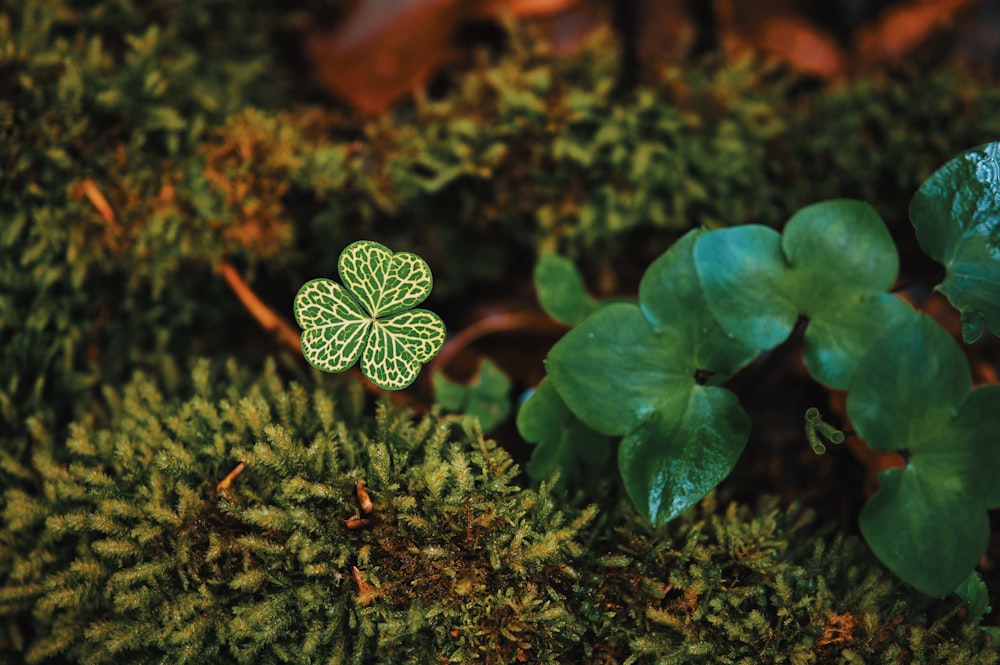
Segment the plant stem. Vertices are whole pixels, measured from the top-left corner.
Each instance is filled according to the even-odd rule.
[[[279,342],[296,352],[301,352],[301,343],[300,336],[289,323],[277,314],[260,300],[235,269],[227,261],[221,261],[220,270],[227,283],[245,307],[264,329],[274,334]]]

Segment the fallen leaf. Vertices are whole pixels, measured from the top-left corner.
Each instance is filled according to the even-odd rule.
[[[846,58],[843,50],[832,37],[801,15],[793,2],[748,3],[735,0],[714,0],[720,42],[728,58],[736,59],[757,51],[767,53],[777,58],[799,73],[827,78],[832,78],[843,73],[846,68]]]
[[[394,0],[359,0],[335,28],[328,31],[316,31],[306,37],[306,52],[314,64],[316,78],[325,89],[364,115],[378,114],[426,83],[443,66],[457,59],[461,53],[453,44],[453,35],[467,21],[495,17],[505,12],[524,17],[545,16],[560,12],[574,5],[579,0]]]
[[[862,28],[857,32],[855,51],[858,63],[861,67],[897,61],[909,55],[935,35],[955,27],[964,12],[979,4],[979,0],[915,0],[886,11],[873,25]]]
[[[333,32],[311,34],[306,44],[308,54],[314,63],[316,77],[325,88],[364,115],[378,114],[414,89],[423,85],[439,66],[454,57],[451,36],[457,25],[469,16],[469,4],[450,0],[405,0],[393,3],[392,11],[386,10],[386,3],[375,0],[361,0]]]

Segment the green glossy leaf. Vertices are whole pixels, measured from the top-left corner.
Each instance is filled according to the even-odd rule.
[[[673,519],[695,504],[728,476],[742,451],[750,429],[750,421],[734,394],[722,388],[696,385],[692,380],[685,391],[675,390],[659,409],[627,432],[619,446],[619,466],[627,492],[641,515],[655,527]]]
[[[899,265],[895,244],[887,228],[874,208],[862,201],[842,199],[821,202],[801,209],[788,221],[782,233],[782,249],[789,266],[797,275],[787,286],[795,302],[811,317],[837,307],[845,288],[852,292],[873,293],[886,291],[892,286],[897,276]]]
[[[761,350],[772,348],[784,340],[791,332],[798,316],[798,308],[784,295],[788,271],[782,255],[780,235],[772,229],[758,225],[746,225],[713,231],[698,238],[694,248],[694,259],[698,276],[711,312],[725,331],[746,346]]]
[[[898,269],[898,257],[891,237],[875,210],[865,203],[851,200],[832,200],[803,208],[790,219],[781,235],[766,227],[748,226],[715,231],[699,238],[694,248],[695,263],[711,310],[725,331],[743,343],[759,349],[771,348],[786,338],[800,315],[809,318],[804,341],[804,362],[815,378],[833,387],[846,388],[868,346],[868,342],[882,330],[908,319],[914,312],[904,301],[885,292],[894,282]]]
[[[394,254],[382,245],[369,241],[359,241],[347,247],[340,256],[339,267],[343,286],[324,278],[313,280],[303,285],[296,296],[293,307],[296,320],[302,329],[302,350],[308,362],[319,369],[330,372],[345,371],[361,358],[361,371],[375,384],[385,389],[398,390],[410,385],[419,373],[420,367],[440,352],[445,336],[445,326],[436,314],[423,309],[409,310],[428,296],[433,280],[428,265],[417,256],[406,253]]]
[[[861,361],[868,351],[871,341],[885,330],[896,326],[916,316],[915,310],[903,299],[893,294],[877,293],[870,295],[858,295],[854,303],[844,303],[840,309],[832,309],[809,320],[803,340],[803,360],[806,367],[816,379],[832,387],[844,389],[849,385]]]
[[[970,150],[949,161],[923,183],[910,203],[910,218],[916,230],[919,244],[928,255],[945,265],[947,272],[945,280],[937,287],[962,314],[964,342],[971,343],[980,337],[986,323],[995,332],[1000,329],[1000,142],[994,142]]]
[[[650,268],[640,288],[640,305],[613,303],[598,309],[565,335],[550,351],[545,364],[558,392],[573,414],[594,430],[609,435],[624,435],[619,450],[619,466],[627,491],[639,511],[654,525],[665,523],[698,501],[728,474],[745,443],[749,429],[749,421],[733,395],[721,388],[698,385],[695,376],[704,371],[728,375],[751,358],[755,351],[734,341],[720,330],[706,307],[691,253],[699,232],[693,232],[678,242]]]
[[[861,513],[861,531],[878,557],[902,579],[928,594],[941,596],[952,590],[970,573],[984,550],[989,531],[986,509],[1000,505],[1000,436],[1000,386],[984,386],[970,391],[970,373],[959,345],[930,318],[922,314],[889,330],[874,340],[849,389],[847,411],[859,435],[878,451],[906,451],[909,459],[905,468],[887,470],[880,475],[880,489]]]
[[[588,427],[572,414],[555,389],[550,379],[546,378],[520,407],[517,416],[517,427],[522,437],[527,441],[536,445],[525,468],[531,478],[539,481],[549,479],[558,468],[560,475],[556,487],[590,487],[607,475],[607,470],[615,451],[615,439],[598,433]]]
[[[621,435],[657,409],[664,396],[678,390],[685,391],[688,384],[695,382],[689,359],[672,352],[672,339],[655,332],[636,304],[613,303],[598,310],[568,332],[551,350],[546,359],[547,372],[562,397],[573,412],[590,427],[603,434]]]
[[[553,254],[545,254],[540,257],[534,272],[534,281],[540,305],[555,320],[570,326],[575,325],[601,305],[587,293],[581,275],[569,259]]]
[[[896,280],[899,267],[898,255],[891,235],[876,211],[867,203],[850,200],[832,200],[802,208],[790,219],[782,233],[782,248],[790,269],[788,288],[789,297],[809,322],[804,338],[803,359],[811,374],[823,383],[840,388],[848,385],[871,340],[881,332],[913,316],[913,309],[900,298],[886,293]]]
[[[960,348],[945,331],[926,315],[920,314],[910,323],[890,329],[873,341],[859,373],[850,387],[847,404],[851,420],[861,437],[877,450],[884,452],[908,449],[920,449],[946,433],[939,428],[946,427],[971,388],[971,374]]]
[[[899,577],[922,592],[932,596],[942,597],[948,594],[971,573],[987,545],[990,531],[988,517],[981,504],[961,494],[942,488],[935,478],[909,467],[905,469],[888,469],[879,475],[880,488],[863,508],[860,517],[861,532],[878,558]]]
[[[685,369],[693,376],[698,369],[720,374],[727,377],[746,364],[757,354],[757,349],[740,343],[724,332],[707,306],[695,266],[693,251],[696,239],[708,231],[695,230],[686,234],[648,267],[640,283],[639,298],[644,316],[656,331],[668,334],[675,343],[674,350],[678,360],[683,359]]]
[[[440,372],[436,372],[432,378],[435,400],[450,412],[460,412],[477,418],[483,431],[489,431],[506,419],[510,411],[510,396],[511,383],[507,375],[488,359],[484,359],[472,380],[466,385],[451,381]]]
[[[978,386],[966,397],[953,421],[961,426],[962,440],[968,444],[972,453],[945,466],[945,458],[937,463],[941,469],[957,475],[960,471],[964,478],[970,478],[967,491],[975,496],[991,509],[1000,507],[1000,483],[996,482],[1000,474],[1000,384]],[[945,441],[936,441],[939,446],[947,445]]]

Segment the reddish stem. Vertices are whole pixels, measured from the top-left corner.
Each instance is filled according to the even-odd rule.
[[[521,312],[517,313],[505,313],[490,315],[473,323],[448,340],[439,354],[431,363],[431,370],[444,370],[458,353],[475,341],[487,335],[499,332],[519,331],[524,332],[547,333],[557,332],[567,328],[545,315],[537,312]]]
[[[278,341],[294,351],[299,352],[301,348],[300,334],[293,329],[291,325],[261,301],[239,274],[228,262],[223,261],[220,265],[220,269],[225,280],[241,302],[264,329],[274,334]]]

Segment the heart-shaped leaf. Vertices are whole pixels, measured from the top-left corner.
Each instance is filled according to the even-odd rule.
[[[948,276],[937,287],[962,314],[963,338],[966,343],[974,342],[981,336],[986,323],[996,333],[1000,328],[1000,142],[994,142],[970,150],[949,161],[923,183],[910,203],[910,217],[916,231],[919,244],[926,253],[946,266]]]
[[[296,320],[302,329],[302,350],[308,362],[322,371],[339,372],[348,369],[361,357],[361,371],[375,384],[385,389],[396,390],[409,386],[419,373],[420,367],[440,352],[445,336],[445,326],[436,314],[427,310],[410,308],[423,301],[430,292],[433,281],[429,267],[420,257],[406,252],[395,253],[380,244],[370,241],[358,241],[347,247],[341,255],[338,264],[343,286],[325,278],[315,279],[302,286],[295,298],[294,309]]]
[[[428,297],[433,285],[432,274],[426,262],[417,255],[406,252],[394,253],[383,245],[372,241],[357,241],[345,248],[339,257],[338,270],[343,284],[374,319],[414,307]]]
[[[744,344],[761,350],[771,348],[787,338],[800,314],[810,319],[804,342],[804,362],[814,377],[828,385],[845,389],[868,346],[868,342],[878,331],[911,317],[914,311],[903,300],[887,293],[898,272],[898,259],[892,238],[875,210],[864,202],[837,199],[802,208],[790,219],[781,235],[767,227],[751,225],[720,230],[699,237],[694,250],[695,261],[709,307],[725,331]]]
[[[745,225],[719,230],[702,236],[696,244],[694,252],[695,263],[708,306],[724,329],[746,345],[761,350],[772,348],[784,340],[791,332],[799,313],[798,308],[790,302],[784,291],[788,271],[781,253],[780,234],[769,227],[758,225]]]
[[[936,480],[911,469],[890,468],[880,473],[878,491],[862,509],[859,519],[862,534],[878,558],[901,579],[926,594],[938,597],[946,596],[973,571],[988,543],[990,531],[988,516],[983,506],[968,497],[941,486]]]
[[[510,411],[510,398],[511,382],[507,375],[489,359],[484,359],[476,375],[466,386],[449,379],[440,371],[434,373],[432,380],[435,401],[448,411],[462,413],[473,416],[479,420],[482,431],[488,432],[507,418]]]
[[[525,468],[530,477],[539,481],[548,479],[557,469],[561,470],[556,487],[595,487],[607,474],[608,466],[613,460],[615,449],[615,438],[595,432],[573,415],[555,389],[550,379],[546,377],[520,407],[517,416],[517,427],[524,440],[535,444],[531,457]]]
[[[650,267],[640,286],[640,305],[615,302],[595,311],[563,337],[549,353],[545,364],[559,394],[576,417],[592,428],[607,435],[624,435],[619,450],[619,466],[627,491],[640,513],[655,526],[670,521],[701,498],[729,474],[745,443],[750,423],[733,394],[722,388],[698,383],[698,376],[727,376],[754,356],[754,350],[731,340],[716,324],[704,301],[692,255],[695,239],[705,231],[691,231]]]
[[[861,531],[877,556],[898,576],[927,594],[943,597],[969,576],[986,546],[990,531],[985,510],[1000,505],[1000,487],[995,480],[1000,473],[1000,386],[985,386],[970,391],[970,372],[959,345],[929,317],[921,314],[881,335],[872,344],[851,385],[847,402],[848,413],[859,435],[878,451],[907,451],[907,467],[884,471],[880,476],[880,488],[860,514]]]
[[[543,309],[554,319],[567,325],[576,325],[601,305],[586,292],[582,277],[570,259],[554,254],[543,254],[535,267],[534,280],[539,302]]]

